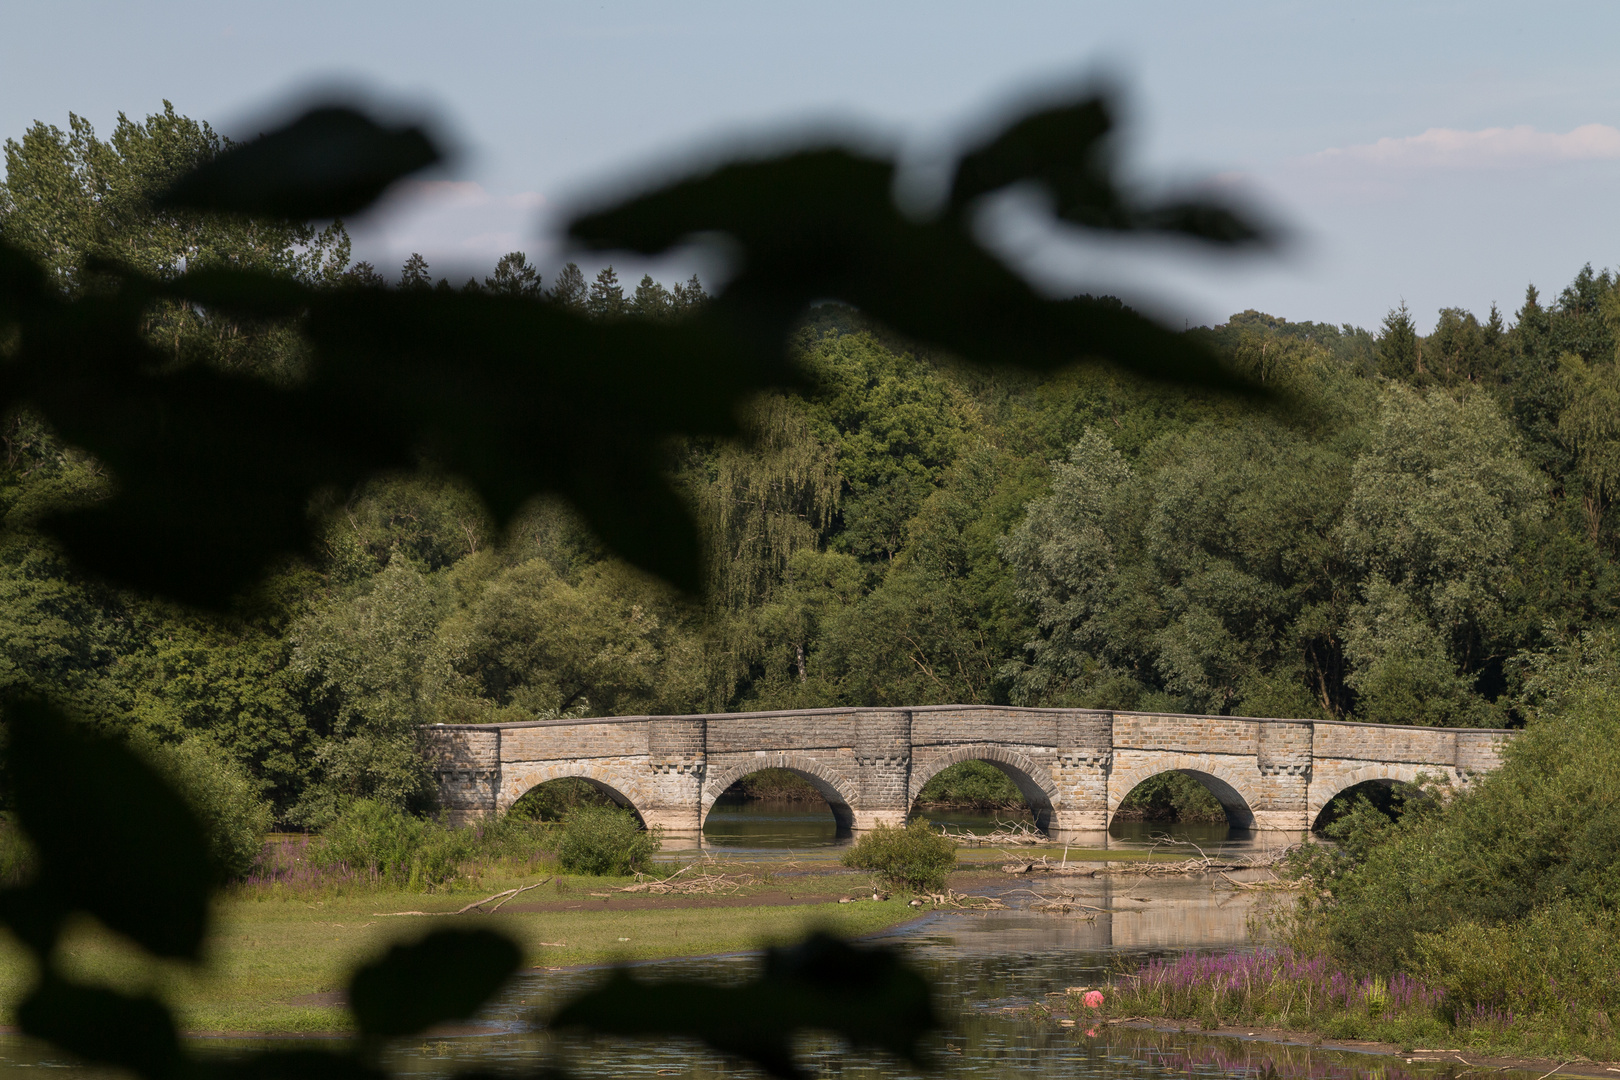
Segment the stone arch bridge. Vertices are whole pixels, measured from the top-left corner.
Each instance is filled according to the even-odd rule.
[[[1260,830],[1306,831],[1335,794],[1368,780],[1411,782],[1422,772],[1462,784],[1498,765],[1507,731],[1216,716],[951,705],[904,709],[852,708],[678,716],[627,716],[481,725],[434,725],[425,729],[425,748],[437,776],[442,804],[458,822],[502,812],[536,784],[567,777],[584,778],[671,835],[698,834],[715,800],[734,782],[763,768],[787,768],[808,780],[826,797],[840,828],[858,830],[904,821],[923,786],[942,769],[966,760],[987,761],[1009,775],[1030,802],[1040,826],[1058,839],[1106,830],[1123,799],[1138,783],[1162,772],[1177,771],[1197,779],[1221,802],[1234,826]]]

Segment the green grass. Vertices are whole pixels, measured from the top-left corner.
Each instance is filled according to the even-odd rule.
[[[795,938],[816,927],[852,937],[882,930],[914,915],[903,901],[751,907],[623,910],[602,910],[389,917],[377,913],[403,911],[449,912],[499,889],[532,882],[533,878],[507,882],[485,879],[479,890],[428,894],[384,890],[327,898],[231,896],[218,902],[208,963],[199,972],[171,962],[153,962],[128,943],[87,920],[71,927],[63,947],[65,968],[84,980],[123,989],[155,992],[174,1006],[184,1030],[279,1033],[347,1031],[348,1013],[339,1006],[295,1004],[304,995],[343,990],[349,971],[393,942],[449,926],[493,927],[511,935],[524,949],[526,967],[551,967],[744,951]],[[9,940],[0,950],[0,995],[8,1014],[33,980],[32,962]],[[601,904],[590,895],[627,879],[565,878],[522,896],[523,901],[580,898]],[[805,894],[861,890],[851,875],[767,883],[763,887]]]
[[[1570,1059],[1614,1060],[1620,1049],[1608,1012],[1574,1005],[1558,1010],[1518,1011],[1499,1007],[1462,1005],[1440,987],[1409,976],[1356,976],[1325,956],[1300,954],[1288,949],[1264,949],[1254,953],[1194,954],[1148,961],[1107,990],[1102,1009],[1087,1009],[1075,994],[1064,1003],[1076,1020],[1131,1016],[1176,1019],[1210,1030],[1232,1024],[1271,1026],[1336,1039],[1371,1040],[1406,1047],[1453,1047],[1472,1052]]]

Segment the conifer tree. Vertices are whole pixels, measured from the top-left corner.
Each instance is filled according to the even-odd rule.
[[[588,288],[582,272],[575,263],[569,262],[558,273],[551,289],[544,294],[553,302],[568,307],[583,308],[586,304]]]
[[[677,283],[673,292],[673,309],[678,313],[692,310],[704,303],[709,298],[695,272],[685,284]]]
[[[671,313],[672,299],[670,293],[662,284],[653,280],[649,274],[644,274],[633,295],[632,304],[635,315],[646,318],[665,318]]]
[[[385,277],[377,271],[375,265],[368,261],[362,261],[355,264],[344,273],[342,280],[347,285],[367,287],[384,287],[387,283]]]
[[[613,317],[625,313],[626,301],[614,268],[609,265],[600,270],[590,288],[587,305],[588,312],[597,317]]]
[[[1387,314],[1378,339],[1379,373],[1389,378],[1410,379],[1422,371],[1415,325],[1403,300],[1398,307]]]
[[[429,288],[432,284],[427,261],[420,253],[413,252],[403,265],[401,270],[400,287],[408,289],[417,288]]]
[[[528,262],[524,252],[515,251],[503,255],[497,263],[493,275],[485,278],[483,284],[489,291],[502,295],[530,298],[541,296],[541,276],[533,265]]]

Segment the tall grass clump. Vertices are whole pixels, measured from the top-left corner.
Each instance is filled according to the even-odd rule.
[[[312,887],[319,879],[333,885],[353,884],[427,892],[475,880],[484,872],[498,868],[526,871],[537,869],[541,855],[555,846],[550,826],[509,816],[461,828],[421,818],[388,804],[365,799],[349,802],[302,853],[314,876],[289,865],[282,879],[295,888],[307,880]],[[276,877],[272,867],[265,865],[264,879]]]
[[[842,858],[843,866],[874,871],[887,887],[920,892],[940,892],[956,862],[956,842],[933,829],[925,820],[917,819],[902,827],[881,825],[861,836]]]
[[[584,806],[570,812],[564,820],[557,849],[557,861],[563,869],[572,873],[597,876],[623,876],[646,868],[651,858],[661,847],[661,830],[644,830],[633,813],[616,807]]]
[[[1352,975],[1325,956],[1306,956],[1286,948],[1246,953],[1190,954],[1147,962],[1116,988],[1109,1003],[1110,1011],[1197,1020],[1205,1028],[1241,1022],[1311,1030],[1337,1038],[1374,1039],[1409,1044],[1442,1037],[1450,1031],[1444,990],[1409,976]]]
[[[338,814],[323,833],[281,837],[264,844],[257,862],[242,881],[243,888],[256,895],[287,893],[326,895],[390,889],[429,891],[479,886],[485,876],[525,877],[554,868],[555,826],[506,816],[459,828],[419,818],[380,804],[355,802]]]

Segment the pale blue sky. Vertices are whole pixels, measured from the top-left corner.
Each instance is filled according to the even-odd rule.
[[[422,250],[437,272],[483,271],[501,252],[521,247],[548,269],[559,257],[547,219],[637,168],[785,122],[856,121],[878,135],[920,146],[945,137],[1010,94],[1106,71],[1129,91],[1131,165],[1145,176],[1181,180],[1215,177],[1255,194],[1296,233],[1282,257],[1221,262],[1171,249],[1144,256],[1028,236],[1007,225],[1002,242],[1054,291],[1115,291],[1175,318],[1208,323],[1250,306],[1289,318],[1374,324],[1403,297],[1426,327],[1440,306],[1516,309],[1528,281],[1555,293],[1588,260],[1600,268],[1620,260],[1620,3],[1580,3],[873,3],[459,3],[217,0],[142,4],[56,0],[9,7],[0,41],[0,134],[15,138],[36,118],[60,125],[75,110],[106,133],[119,110],[142,116],[170,98],[181,111],[241,135],[314,84],[345,84],[432,111],[465,150],[456,168],[356,228],[359,252],[392,271],[409,251]]]

